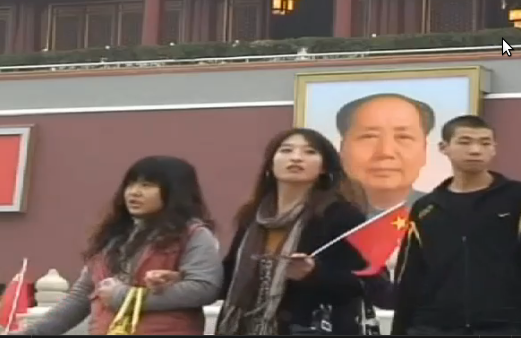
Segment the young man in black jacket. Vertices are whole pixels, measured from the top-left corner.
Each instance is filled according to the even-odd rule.
[[[440,149],[450,160],[453,168],[453,176],[416,202],[411,209],[409,233],[400,250],[397,267],[397,296],[392,331],[392,335],[521,335],[521,221],[521,183],[488,170],[496,150],[493,130],[478,116],[462,116],[449,121],[443,128]]]

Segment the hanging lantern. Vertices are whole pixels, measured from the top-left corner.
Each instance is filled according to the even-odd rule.
[[[513,9],[509,10],[509,21],[513,22],[514,26],[514,27],[521,28],[521,9]]]
[[[509,21],[513,23],[514,27],[519,28],[521,28],[521,4],[519,1],[514,3],[510,2],[508,4],[508,9],[509,9],[508,13]]]
[[[295,10],[296,0],[272,0],[272,13],[275,15],[285,15]]]

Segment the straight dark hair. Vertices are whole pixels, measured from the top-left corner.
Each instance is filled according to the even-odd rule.
[[[285,140],[294,135],[300,135],[322,156],[324,173],[320,175],[312,189],[308,202],[309,210],[312,214],[319,215],[332,203],[339,200],[344,200],[350,202],[364,211],[367,207],[366,197],[362,187],[357,181],[351,180],[345,175],[338,152],[330,141],[320,133],[314,130],[305,128],[293,128],[280,133],[271,139],[264,151],[263,161],[258,174],[251,198],[239,210],[235,218],[236,224],[240,227],[248,226],[252,221],[263,199],[268,195],[277,193],[277,181],[273,173],[273,159],[277,151]]]
[[[448,143],[451,141],[458,128],[486,129],[488,129],[494,132],[493,128],[483,119],[481,117],[473,115],[462,115],[454,118],[445,123],[442,128],[441,133],[442,140]]]

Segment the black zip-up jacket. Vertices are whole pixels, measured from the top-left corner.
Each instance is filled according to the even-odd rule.
[[[447,197],[450,178],[414,204],[410,212],[411,226],[407,238],[403,241],[398,260],[396,274],[397,278],[396,305],[392,329],[392,335],[404,335],[411,327],[428,327],[444,330],[475,330],[514,325],[521,325],[521,258],[520,249],[521,183],[493,172],[494,180],[491,186],[477,194],[471,205],[464,206],[473,212],[462,212],[461,207]]]

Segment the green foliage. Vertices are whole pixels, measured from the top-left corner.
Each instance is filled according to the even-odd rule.
[[[201,44],[183,44],[168,46],[147,47],[143,46],[133,47],[119,47],[107,49],[96,49],[78,50],[63,52],[42,52],[30,54],[18,54],[0,55],[0,66],[42,65],[107,61],[128,61],[174,59],[186,59],[267,55],[296,54],[301,48],[307,48],[308,53],[352,52],[386,50],[486,46],[491,45],[500,47],[502,38],[506,39],[511,45],[521,44],[521,29],[513,28],[489,30],[465,33],[447,33],[412,35],[380,36],[372,38],[305,38],[281,40],[266,40],[262,41],[229,43],[219,42],[213,42]]]

